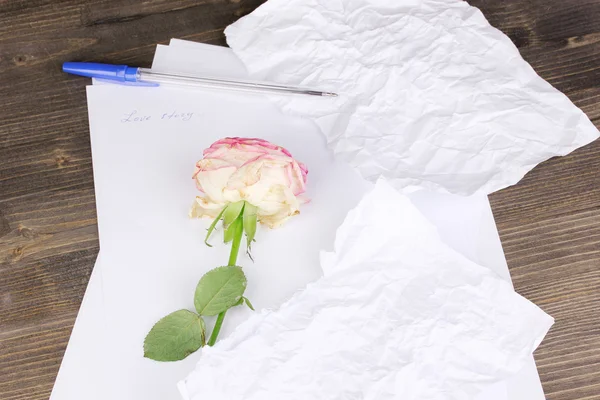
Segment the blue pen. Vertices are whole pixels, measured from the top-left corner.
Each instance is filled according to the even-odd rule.
[[[285,94],[297,94],[336,97],[338,94],[299,87],[265,83],[202,77],[190,75],[173,74],[154,72],[148,68],[131,67],[124,65],[117,65],[81,62],[64,62],[63,71],[68,73],[87,77],[103,79],[117,83],[145,86],[158,86],[162,84],[222,89]]]

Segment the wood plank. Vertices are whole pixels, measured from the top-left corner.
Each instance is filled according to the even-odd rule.
[[[600,256],[600,142],[597,141],[564,157],[551,159],[535,168],[517,185],[490,195],[490,199],[508,263],[516,290],[555,317],[556,323],[545,340],[536,352],[535,357],[547,399],[600,399]],[[599,126],[600,122],[600,32],[600,1],[520,1],[492,2],[483,0],[471,2],[483,10],[489,21],[508,35],[518,47],[523,56],[543,78],[565,93]]]

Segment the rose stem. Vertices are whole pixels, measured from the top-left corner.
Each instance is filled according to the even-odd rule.
[[[236,229],[233,240],[229,259],[228,266],[236,266],[237,258],[243,233],[243,209],[238,218],[239,219],[233,223],[237,223]],[[208,346],[212,346],[215,344],[224,320],[227,310],[219,313],[209,340],[208,342]]]
[[[217,319],[215,325],[208,342],[208,346],[213,346],[216,342],[219,333],[227,310],[224,311],[218,314]]]

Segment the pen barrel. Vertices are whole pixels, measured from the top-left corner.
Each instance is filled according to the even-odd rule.
[[[202,77],[183,74],[173,74],[157,72],[144,68],[138,68],[139,81],[143,82],[172,85],[220,89],[225,89],[257,93],[294,94],[299,94],[321,96],[335,96],[335,94],[305,88],[283,85],[237,80],[231,80],[220,78]]]

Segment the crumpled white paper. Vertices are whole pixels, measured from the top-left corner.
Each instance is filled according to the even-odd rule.
[[[442,243],[433,227],[409,200],[384,181],[380,181],[349,214],[337,233],[334,253],[323,253],[322,260],[325,276],[294,296],[277,311],[263,311],[241,324],[231,336],[210,348],[204,348],[196,368],[179,386],[185,400],[331,400],[335,399],[386,400],[469,399],[486,386],[518,372],[553,323],[553,319],[533,304],[513,291],[510,285],[488,269],[475,264]]]
[[[313,117],[321,127],[336,155],[356,167],[363,177],[372,181],[383,175],[397,188],[420,187],[460,194],[489,193],[516,183],[537,164],[555,155],[563,155],[596,139],[600,134],[587,117],[562,94],[537,75],[506,36],[490,25],[478,9],[458,0],[270,0],[226,29],[227,43],[256,78],[277,82],[302,85],[342,94],[336,99],[320,99],[292,96],[275,98],[284,111]]]

